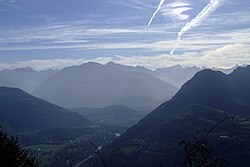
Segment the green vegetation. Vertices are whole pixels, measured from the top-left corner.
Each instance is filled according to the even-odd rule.
[[[245,119],[241,118],[243,119],[239,120],[239,123],[243,128],[250,129],[250,120],[249,119]]]
[[[139,148],[140,147],[135,146],[131,146],[131,147],[122,148],[121,151],[122,154],[126,156],[130,155],[134,153],[138,152]]]
[[[10,137],[10,139],[5,132],[1,131],[0,132],[0,166],[3,167],[36,167],[38,166],[38,162],[37,157],[33,156],[30,154],[24,149],[20,147],[18,139],[14,137]]]
[[[36,145],[25,147],[26,150],[28,150],[35,155],[37,155],[40,163],[39,166],[48,166],[50,161],[51,161],[55,153],[64,147],[65,147],[64,143],[63,145],[48,145],[44,144],[42,145]]]

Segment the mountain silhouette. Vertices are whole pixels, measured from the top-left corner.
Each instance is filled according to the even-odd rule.
[[[245,67],[239,67],[228,75],[218,71],[206,70],[199,72],[181,88],[177,94],[170,100],[164,103],[153,111],[125,133],[122,137],[112,143],[106,148],[107,164],[112,167],[119,165],[123,167],[134,166],[138,167],[161,166],[172,166],[177,165],[181,157],[180,149],[178,145],[181,140],[187,139],[191,140],[193,135],[201,139],[213,125],[217,122],[229,115],[234,115],[236,119],[225,122],[212,133],[209,139],[218,152],[222,152],[236,143],[244,142],[244,147],[237,146],[226,155],[226,159],[229,160],[229,166],[241,166],[246,167],[250,165],[248,158],[250,155],[248,150],[250,149],[250,97],[250,66]],[[227,139],[221,139],[224,135]]]
[[[159,68],[154,71],[154,75],[155,75],[167,82],[170,83],[175,86],[179,88],[186,82],[194,76],[197,72],[201,71],[201,69],[197,67],[187,67],[185,68],[180,65],[178,65],[174,66],[165,68]]]
[[[75,113],[63,108],[47,102],[41,99],[35,97],[21,90],[16,88],[0,87],[0,122],[14,130],[18,132],[28,132],[40,130],[45,130],[50,128],[65,127],[74,127],[86,125],[90,122],[84,118],[79,114]]]
[[[56,70],[36,71],[31,68],[19,68],[11,70],[6,70],[0,71],[0,77],[7,81],[9,83],[1,86],[15,87],[19,88],[25,91],[30,93],[31,92],[37,87],[45,80],[57,72],[57,70]]]

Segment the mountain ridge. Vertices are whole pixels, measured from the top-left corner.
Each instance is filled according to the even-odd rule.
[[[8,69],[0,71],[0,77],[4,78],[9,83],[2,86],[7,86],[16,87],[21,89],[25,91],[30,93],[45,80],[49,77],[53,75],[58,71],[56,70],[51,70],[53,69],[42,71],[36,71],[31,68],[27,67],[28,68],[20,68],[9,70]]]
[[[226,122],[222,125],[216,131],[211,134],[212,138],[210,139],[214,146],[221,152],[227,148],[233,143],[244,142],[245,148],[238,147],[231,151],[226,157],[230,160],[231,166],[242,166],[247,167],[249,164],[244,157],[249,156],[248,150],[250,147],[249,143],[250,131],[250,123],[244,121],[250,119],[250,107],[249,103],[250,93],[250,89],[246,85],[250,85],[250,66],[246,67],[239,67],[232,73],[227,75],[221,72],[209,70],[204,70],[198,73],[182,87],[176,95],[170,100],[161,105],[140,121],[134,126],[128,129],[126,133],[108,146],[104,152],[107,157],[107,164],[112,167],[122,163],[122,167],[134,166],[139,167],[148,167],[154,165],[164,165],[168,164],[176,165],[180,156],[178,149],[178,143],[186,138],[190,138],[193,134],[197,137],[201,137],[206,134],[204,133],[217,122],[229,115],[235,115],[235,120]],[[221,141],[220,136],[228,136],[227,141]],[[249,89],[241,89],[242,85]]]
[[[17,88],[0,87],[0,118],[2,122],[14,130],[22,132],[28,131],[45,130],[50,128],[63,127],[69,127],[80,126],[89,124],[89,121],[84,118],[80,115],[63,108],[47,102],[43,100],[33,96]]]
[[[110,105],[123,105],[121,100],[132,97],[140,97],[151,98],[156,101],[151,104],[158,103],[163,99],[171,97],[178,89],[172,85],[165,82],[152,75],[145,72],[139,68],[110,63],[106,65],[90,62],[92,63],[87,63],[77,66],[68,67],[60,71],[53,76],[49,78],[39,87],[32,93],[54,103],[70,108],[85,107],[104,107]],[[77,98],[73,101],[72,100],[73,95]],[[67,94],[67,97],[63,96]]]

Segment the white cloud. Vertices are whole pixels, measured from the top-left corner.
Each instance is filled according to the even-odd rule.
[[[185,33],[195,27],[201,24],[201,22],[205,20],[208,17],[220,6],[221,6],[224,1],[225,0],[210,0],[210,3],[206,6],[204,8],[198,15],[189,22],[187,22],[185,26],[181,28],[181,29],[178,34],[177,39],[177,43],[175,47],[171,50],[170,54],[173,55],[174,51],[175,51],[179,41],[180,41]]]
[[[92,28],[86,27],[86,21],[82,20],[83,21],[55,23],[37,27],[29,27],[7,30],[0,28],[0,51],[36,50],[61,49],[93,50],[130,49],[139,49],[147,51],[163,52],[164,51],[169,52],[174,45],[173,39],[176,33],[174,30],[182,25],[175,23],[166,25],[166,24],[157,25],[145,32],[145,26],[116,28]],[[231,26],[237,26],[237,22],[240,21],[245,24],[250,23],[249,17],[245,17],[250,13],[245,11],[233,13],[217,15],[208,19],[204,23],[201,32],[197,31],[188,33],[183,41],[181,42],[180,51],[189,51],[214,49],[223,45],[234,43],[249,43],[250,32],[249,28],[230,28],[229,30],[219,31],[210,24],[224,27],[228,24]],[[173,5],[178,7],[186,4],[176,3]]]
[[[237,64],[241,65],[244,64],[250,64],[250,44],[242,44],[239,43],[235,44],[229,44],[219,48],[215,50],[206,51],[201,54],[205,55],[201,57],[200,62],[209,64],[211,68],[212,66],[219,67],[228,67],[233,66]]]
[[[247,44],[231,44],[218,48],[213,51],[207,51],[199,53],[195,52],[184,53],[180,55],[170,56],[172,55],[164,54],[152,56],[135,56],[129,57],[119,56],[119,58],[116,62],[123,64],[137,66],[137,65],[141,66],[144,66],[153,69],[161,67],[166,67],[174,65],[179,64],[186,66],[192,66],[194,65],[202,67],[202,66],[223,68],[227,68],[237,65],[250,64],[250,44],[246,45]]]
[[[160,2],[157,8],[150,19],[147,26],[147,30],[149,28],[155,17],[161,9],[163,5],[165,2],[165,0],[160,0]]]
[[[173,47],[175,42],[174,39],[179,30],[184,22],[176,22],[169,24],[163,21],[152,27],[149,31],[145,31],[145,27],[142,21],[146,24],[146,15],[134,16],[130,16],[127,12],[127,18],[112,18],[103,20],[99,20],[102,24],[97,24],[95,18],[87,18],[87,20],[83,20],[63,22],[56,22],[53,19],[52,24],[26,27],[16,27],[12,28],[0,27],[0,53],[9,53],[14,54],[7,51],[17,51],[14,53],[25,53],[20,51],[41,50],[57,49],[76,50],[83,53],[83,59],[63,59],[35,60],[16,62],[9,64],[0,63],[0,68],[10,68],[31,66],[36,69],[58,68],[62,68],[66,66],[80,64],[89,61],[107,62],[111,60],[120,63],[130,65],[139,65],[154,69],[158,67],[164,67],[179,64],[188,65],[228,67],[237,64],[249,64],[250,29],[248,25],[250,24],[249,10],[243,10],[233,13],[218,13],[206,19],[200,27],[186,34],[185,39],[180,42],[179,52],[174,57],[167,54]],[[188,3],[184,3],[184,0],[178,0],[174,3],[164,5],[161,13],[165,16],[171,17],[177,20],[187,20],[192,6]],[[153,11],[159,1],[145,0],[109,0],[114,3],[121,4],[129,4],[138,9],[148,10]],[[96,54],[103,52],[105,56],[110,52],[110,57],[94,59],[84,59],[85,52],[90,50]],[[129,20],[129,24],[121,24],[125,20]],[[123,56],[114,57],[117,53]],[[129,26],[134,25],[142,25],[140,26]]]
[[[161,12],[163,16],[168,18],[174,21],[186,20],[189,19],[189,15],[184,12],[186,12],[192,9],[190,6],[190,4],[179,1],[172,3],[164,5],[164,6],[161,11]]]
[[[152,0],[109,0],[109,2],[115,4],[129,7],[141,10],[152,9],[156,7],[152,4]]]
[[[143,35],[149,34],[159,35],[162,37],[155,40],[148,40],[136,41],[131,40],[123,42],[124,41],[119,41],[101,42],[103,41],[96,42],[92,42],[83,39],[79,40],[75,39],[69,39],[64,38],[62,39],[56,39],[51,41],[34,44],[27,44],[27,43],[15,45],[8,45],[0,47],[0,51],[40,50],[64,49],[71,50],[83,50],[81,51],[94,50],[103,51],[108,50],[116,51],[125,49],[130,50],[136,53],[136,50],[143,52],[151,52],[152,55],[154,52],[168,52],[172,49],[176,42],[171,39],[167,40],[160,34],[164,33],[164,29],[159,28],[159,30],[150,31]],[[205,32],[199,33],[194,33],[197,35],[188,34],[184,40],[180,41],[179,51],[184,52],[198,52],[217,49],[219,47],[234,43],[249,44],[250,31],[249,27],[248,29],[230,30],[222,32],[215,32],[211,34]],[[115,33],[122,32],[126,32],[131,30],[117,29]],[[105,30],[97,31],[100,33],[110,33],[113,31]],[[137,30],[134,30],[135,35]],[[141,33],[138,29],[139,35]],[[5,38],[1,40],[6,40]],[[122,36],[124,37],[124,33]],[[142,32],[145,33],[145,31]],[[160,54],[156,53],[154,54]]]
[[[0,69],[11,69],[16,68],[31,67],[37,70],[43,70],[52,68],[53,69],[61,69],[68,66],[77,65],[91,61],[100,63],[105,64],[110,61],[126,65],[135,66],[143,66],[148,68],[153,69],[164,67],[167,67],[179,64],[186,66],[191,66],[195,65],[200,67],[204,66],[211,67],[226,68],[231,67],[237,64],[239,65],[246,64],[250,64],[250,44],[228,44],[213,50],[201,52],[200,53],[196,52],[185,52],[185,53],[173,56],[168,54],[162,54],[147,56],[140,55],[128,56],[119,56],[121,55],[106,57],[102,57],[91,59],[53,59],[37,60],[39,59],[24,61],[20,61],[8,64],[9,63],[0,63]]]
[[[32,43],[34,44],[41,43],[43,44],[48,42],[67,43],[68,41],[69,45],[73,41],[82,43],[94,39],[103,39],[103,37],[123,37],[126,35],[130,35],[137,34],[135,35],[146,34],[155,34],[164,33],[164,30],[150,30],[145,33],[144,27],[133,27],[125,28],[127,27],[119,28],[94,28],[86,27],[86,24],[83,20],[83,23],[76,22],[64,23],[57,23],[45,25],[37,27],[27,27],[15,29],[8,29],[8,30],[0,28],[0,47],[2,43],[3,44],[12,44]]]

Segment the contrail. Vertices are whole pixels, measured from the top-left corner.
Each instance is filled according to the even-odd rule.
[[[152,22],[157,14],[161,9],[163,4],[164,4],[165,0],[161,0],[158,6],[158,7],[151,18],[147,26],[147,30],[149,28]]]
[[[183,35],[188,31],[194,27],[197,26],[204,20],[208,17],[222,4],[223,0],[210,0],[210,2],[198,15],[189,22],[182,28],[178,34],[177,41],[174,47],[171,51],[170,54],[173,55],[175,51],[179,41],[181,40]]]

